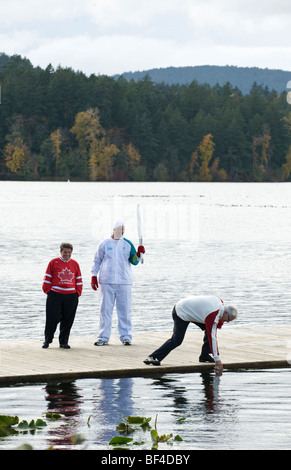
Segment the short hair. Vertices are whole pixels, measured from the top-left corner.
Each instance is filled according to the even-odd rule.
[[[237,309],[235,307],[231,306],[227,306],[226,305],[225,310],[231,317],[236,318],[237,318]]]
[[[68,248],[66,249],[71,249],[73,252],[73,245],[70,243],[61,243],[60,248],[60,253],[63,249]]]

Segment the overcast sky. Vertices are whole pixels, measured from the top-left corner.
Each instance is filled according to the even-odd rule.
[[[291,70],[291,0],[77,0],[0,0],[1,12],[0,37],[0,51],[9,55],[18,54],[29,59],[34,66],[38,65],[44,68],[50,63],[55,67],[59,65],[88,73],[112,75],[124,72],[172,66],[217,65],[255,66],[263,68]]]

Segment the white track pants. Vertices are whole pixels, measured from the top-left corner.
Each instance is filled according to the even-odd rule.
[[[115,284],[100,284],[101,299],[100,312],[99,339],[105,341],[109,341],[111,333],[112,317],[115,302],[116,302],[116,306],[118,321],[118,329],[121,341],[127,339],[132,340],[131,304],[131,285],[123,284],[125,285]]]

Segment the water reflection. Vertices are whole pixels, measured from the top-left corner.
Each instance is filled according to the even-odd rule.
[[[206,414],[211,413],[215,413],[219,412],[220,406],[219,386],[221,377],[207,373],[202,373],[201,375],[203,388],[205,396],[204,406]]]
[[[57,426],[48,431],[48,437],[49,445],[60,447],[70,445],[72,445],[71,436],[79,432],[79,430],[81,423],[79,418],[82,412],[83,398],[78,389],[75,382],[66,382],[62,383],[50,383],[46,385],[45,390],[46,394],[45,399],[47,403],[47,413],[60,414],[62,417],[61,425],[59,421],[56,421]]]
[[[182,432],[184,441],[183,446],[186,448],[200,449],[219,448],[225,448],[223,442],[227,442],[230,435],[235,436],[237,435],[238,414],[240,407],[239,401],[229,391],[225,391],[226,376],[222,378],[212,373],[207,372],[199,374],[190,374],[172,377],[168,376],[162,377],[154,380],[152,384],[155,388],[157,392],[162,394],[160,402],[165,404],[161,411],[166,413],[167,419],[169,424],[169,411],[173,416],[171,426],[176,428],[178,432]],[[162,419],[162,424],[166,424]],[[180,429],[177,427],[180,423]],[[227,444],[228,447],[233,444]]]
[[[134,382],[132,378],[127,378],[125,379],[102,379],[98,381],[98,386],[94,398],[94,408],[92,420],[97,431],[94,441],[97,444],[108,443],[116,433],[115,431],[116,425],[121,421],[123,413],[126,417],[135,414],[134,408],[133,391],[133,386]]]
[[[42,450],[52,446],[56,449],[80,448],[72,443],[70,437],[74,434],[82,434],[85,440],[81,448],[98,449],[108,449],[108,444],[112,437],[118,434],[116,427],[121,421],[123,415],[152,417],[151,426],[154,426],[155,415],[158,415],[157,426],[159,434],[169,433],[178,434],[183,438],[183,442],[173,444],[170,450],[204,449],[289,449],[291,442],[290,368],[284,369],[262,371],[228,372],[219,377],[212,373],[168,374],[158,378],[80,379],[73,382],[62,382],[37,385],[1,388],[0,401],[0,414],[18,415],[22,419],[32,420],[41,417],[46,420],[45,413],[60,413],[63,419],[55,422],[48,421],[48,426],[35,434],[28,437],[22,433],[0,437],[0,449],[12,449],[24,442],[28,442],[36,449]],[[134,439],[145,442],[144,448],[151,449],[150,435],[134,433]]]
[[[179,380],[167,377],[162,377],[154,380],[153,385],[159,389],[163,389],[168,391],[162,396],[172,399],[172,403],[167,406],[172,406],[176,413],[184,412],[193,404],[193,400],[198,400],[194,403],[201,407],[205,414],[219,412],[221,400],[219,394],[219,386],[221,377],[217,376],[212,373],[206,372],[200,374],[202,387],[198,387],[201,388],[195,396],[195,388],[191,394],[191,387],[189,390],[189,382],[187,382],[187,386],[183,384],[183,374]]]
[[[88,437],[91,442],[99,446],[103,446],[107,444],[115,434],[116,425],[122,420],[122,415],[128,416],[134,414],[133,386],[133,378],[125,379],[89,379],[84,381],[80,380],[74,382],[54,383],[47,384],[44,390],[46,393],[45,399],[47,403],[47,413],[56,413],[62,416],[61,420],[55,422],[55,426],[48,431],[48,445],[56,447],[72,446],[71,436],[75,434],[82,434],[85,439]]]

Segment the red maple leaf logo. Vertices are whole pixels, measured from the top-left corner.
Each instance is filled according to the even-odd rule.
[[[60,278],[62,282],[72,282],[74,278],[74,273],[72,273],[67,267],[60,272],[58,273],[58,277]]]

